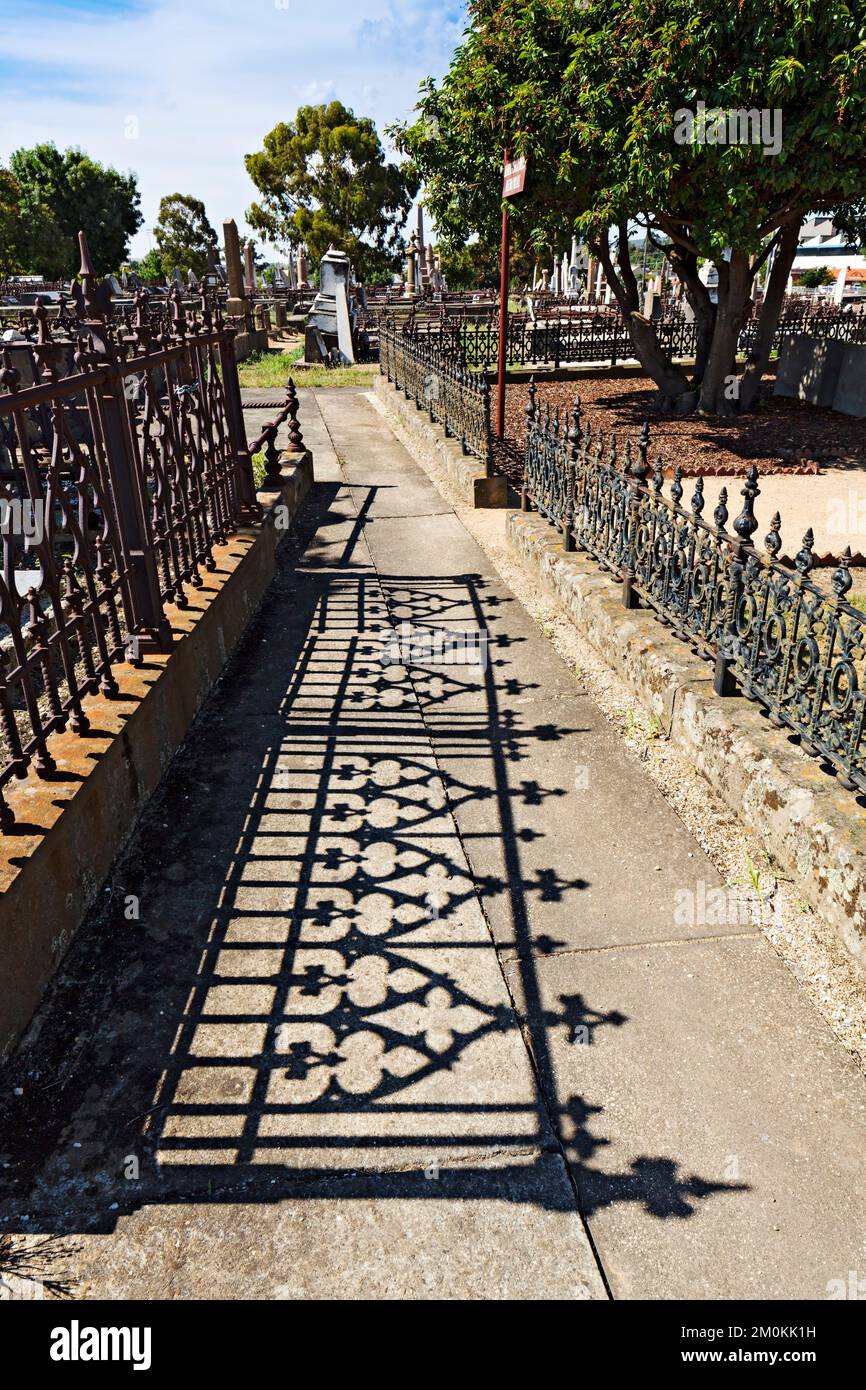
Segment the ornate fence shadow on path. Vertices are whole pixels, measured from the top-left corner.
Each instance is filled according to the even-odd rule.
[[[661,458],[649,465],[650,430],[646,421],[634,450],[629,439],[621,450],[614,434],[607,440],[582,423],[579,398],[567,420],[539,407],[533,383],[527,407],[523,509],[533,505],[561,534],[565,551],[583,550],[622,583],[622,605],[630,609],[644,602],[677,637],[714,664],[714,689],[719,696],[741,693],[767,710],[771,723],[797,735],[804,750],[829,764],[846,790],[866,792],[866,615],[845,601],[852,586],[848,547],[831,579],[832,597],[811,582],[814,538],[810,527],[790,569],[777,560],[782,547],[780,514],[774,514],[761,552],[752,542],[759,525],[753,506],[760,493],[757,467],[749,468],[742,491],[743,505],[729,532],[728,490],[723,488],[711,522],[704,518],[704,480],[698,476],[687,510],[683,505],[682,471],[677,467],[666,498]]]
[[[479,577],[377,576],[366,562],[321,549],[295,574],[287,556],[274,590],[203,721],[160,790],[98,911],[75,940],[42,1023],[37,1046],[20,1065],[52,1080],[43,1090],[28,1083],[27,1102],[14,1102],[17,1058],[3,1100],[7,1196],[0,1209],[6,1230],[37,1232],[112,1231],[121,1216],[144,1205],[184,1202],[266,1205],[285,1199],[503,1200],[574,1212],[569,1184],[549,1182],[543,1160],[562,1151],[576,1180],[584,1216],[617,1203],[639,1204],[659,1219],[688,1218],[711,1196],[749,1188],[684,1172],[675,1154],[645,1155],[619,1173],[596,1167],[592,1159],[611,1142],[598,1132],[603,1107],[581,1093],[561,1097],[548,1041],[551,1031],[628,1027],[617,1010],[599,1012],[579,993],[542,1009],[533,951],[556,945],[528,938],[532,898],[544,894],[576,899],[583,884],[555,872],[529,877],[521,862],[524,759],[537,739],[549,744],[571,732],[550,721],[538,729],[505,707],[500,669],[433,671],[423,693],[458,765],[448,794],[490,806],[488,835],[503,838],[507,871],[484,879],[484,894],[506,897],[514,923],[535,1066],[518,1096],[499,1082],[503,1058],[523,1048],[518,1018],[502,999],[499,966],[447,810],[409,672],[381,667],[370,640],[383,622],[436,623],[460,608],[495,630],[502,608]],[[314,510],[340,533],[349,518],[320,487],[299,526],[298,552],[310,538]],[[495,789],[479,784],[471,769],[479,755],[493,760]],[[131,892],[147,907],[139,922],[123,923],[122,904]],[[69,1048],[69,1017],[82,1019],[81,1041]],[[556,787],[533,785],[534,798],[561,795]],[[72,1132],[85,1139],[79,1149],[61,1141]],[[482,697],[468,717],[466,697]],[[436,1160],[435,1182],[423,1165]]]

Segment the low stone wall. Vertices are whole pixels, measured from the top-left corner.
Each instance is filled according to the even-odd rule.
[[[296,512],[313,481],[312,458],[308,452],[284,465],[281,489],[258,494],[266,515],[260,523],[244,527],[224,546],[214,547],[215,571],[203,573],[202,588],[188,590],[188,608],[166,607],[174,641],[169,653],[147,653],[139,666],[122,665],[114,669],[120,693],[114,698],[88,696],[83,705],[91,725],[86,737],[66,732],[52,736],[48,744],[58,766],[51,779],[29,778],[7,785],[7,799],[16,816],[16,829],[0,838],[0,1059],[5,1058],[28,1024],[44,990],[149,799],[256,610],[274,574],[276,549],[285,532],[279,525]]]
[[[458,441],[446,437],[441,427],[430,422],[426,414],[379,373],[374,380],[373,389],[398,434],[413,454],[432,468],[442,470],[462,501],[469,507],[505,507],[508,503],[507,481],[501,477],[487,478],[482,463],[473,456],[464,454]]]
[[[763,847],[782,872],[795,878],[803,898],[837,931],[860,967],[866,971],[866,826],[858,801],[813,759],[801,751],[792,736],[772,726],[757,705],[741,697],[719,699],[712,689],[712,667],[695,656],[646,610],[626,610],[621,606],[619,585],[583,555],[566,553],[555,530],[535,513],[512,512],[507,519],[510,548],[556,600],[600,656],[624,679],[640,703],[658,718],[664,730]]]

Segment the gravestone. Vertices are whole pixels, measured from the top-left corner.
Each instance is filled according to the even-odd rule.
[[[866,417],[866,346],[848,344],[843,346],[837,384],[833,399],[833,408],[845,414],[860,417]]]
[[[254,252],[254,246],[251,241],[247,241],[244,246],[244,284],[246,292],[253,293],[256,288],[256,282]]]
[[[774,390],[774,395],[796,399],[824,408],[833,407],[845,345],[839,341],[800,333],[786,337],[781,346]]]
[[[244,300],[243,272],[242,268],[239,237],[236,224],[233,218],[224,223],[224,238],[225,256],[229,295],[230,300]],[[238,310],[229,308],[228,312],[237,314]]]
[[[348,255],[331,247],[320,262],[320,287],[306,320],[305,333],[305,358],[309,363],[324,356],[348,364],[354,363],[353,318],[349,309],[349,289],[351,277],[351,267]]]

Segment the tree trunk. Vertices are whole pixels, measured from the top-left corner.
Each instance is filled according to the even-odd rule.
[[[596,243],[590,243],[589,248],[601,262],[631,336],[637,357],[646,372],[659,388],[665,397],[675,399],[689,392],[691,388],[686,372],[668,362],[652,324],[638,309],[639,296],[636,281],[631,264],[626,223],[619,226],[619,259],[621,276],[617,274],[606,237]]]
[[[744,322],[751,289],[752,275],[749,256],[741,252],[732,252],[730,260],[718,262],[719,278],[718,303],[712,340],[700,391],[699,410],[701,414],[731,414],[735,412],[738,387],[735,368],[738,339]]]
[[[695,316],[696,334],[696,352],[692,380],[695,385],[702,381],[708,358],[715,325],[716,307],[711,300],[707,287],[700,279],[698,272],[698,258],[695,253],[674,245],[669,254],[671,266],[683,285],[685,296]]]
[[[762,377],[767,367],[773,339],[780,315],[792,263],[797,251],[801,215],[799,214],[783,227],[770,274],[766,293],[761,308],[755,342],[739,382],[739,410],[744,411],[751,409],[757,398]]]

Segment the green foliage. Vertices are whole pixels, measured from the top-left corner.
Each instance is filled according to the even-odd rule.
[[[512,201],[515,234],[527,245],[564,249],[574,231],[609,259],[609,228],[618,228],[618,264],[604,267],[646,356],[655,333],[634,321],[639,308],[627,244],[629,223],[648,223],[651,237],[672,242],[671,262],[707,327],[709,349],[697,372],[714,406],[752,284],[776,239],[776,280],[786,278],[796,243],[791,232],[809,211],[832,213],[848,234],[861,235],[866,227],[866,17],[860,4],[815,5],[813,0],[765,0],[759,5],[724,5],[708,0],[470,0],[470,27],[442,84],[424,83],[416,121],[393,132],[400,149],[410,157],[425,183],[425,202],[440,232],[460,246],[474,233],[494,245],[498,236],[502,150],[529,158],[525,193]],[[697,110],[700,101],[712,110],[781,111],[782,143],[775,155],[759,143],[703,142],[698,121],[684,134],[678,113]],[[718,314],[697,279],[697,261],[711,259],[720,270]],[[657,359],[652,374],[681,391],[689,384]]]
[[[515,216],[532,236],[551,228],[601,236],[611,224],[651,211],[687,224],[700,255],[712,258],[732,244],[756,252],[766,234],[792,209],[852,208],[861,194],[866,163],[866,23],[859,7],[845,4],[817,7],[809,0],[767,0],[760,6],[725,6],[699,0],[471,0],[472,25],[442,85],[424,83],[418,121],[395,132],[425,181],[427,202],[439,228],[461,237],[496,234],[503,148],[530,157],[526,193],[514,201]],[[700,101],[713,108],[782,108],[784,141],[778,156],[767,156],[760,145],[675,143],[675,113]]]
[[[34,199],[25,204],[19,182],[10,170],[0,167],[0,275],[5,277],[15,274],[40,274],[49,279],[57,278],[63,273],[68,252],[68,243],[49,208]]]
[[[246,168],[263,197],[247,211],[247,221],[271,242],[305,243],[315,266],[332,244],[349,255],[360,279],[378,271],[398,268],[401,260],[401,230],[418,185],[413,169],[388,163],[372,120],[357,117],[337,100],[324,105],[300,107],[293,123],[280,123],[264,137],[264,150],[245,157]]]
[[[303,348],[291,353],[273,352],[262,354],[253,354],[238,365],[240,387],[262,389],[280,389],[285,386],[287,378],[292,372],[292,367],[303,354]],[[353,366],[329,368],[323,366],[303,369],[295,375],[296,384],[305,388],[336,387],[370,387],[378,370],[374,364],[358,364]]]
[[[33,270],[46,276],[75,274],[79,265],[77,231],[85,230],[93,263],[100,275],[115,271],[126,258],[129,240],[142,224],[136,178],[91,160],[82,150],[71,148],[62,153],[53,144],[45,143],[29,149],[18,149],[10,156],[10,168],[20,188],[21,205],[25,216],[42,230],[34,237]],[[46,208],[51,216],[46,222]]]
[[[834,284],[835,278],[828,268],[822,266],[806,270],[799,278],[799,284],[806,288],[813,289]]]
[[[184,274],[190,269],[200,278],[208,268],[208,250],[216,241],[216,232],[208,220],[203,202],[193,196],[174,193],[161,198],[154,234],[163,275],[170,276],[176,267]]]
[[[155,248],[151,248],[144,257],[134,264],[134,268],[143,280],[158,280],[163,274],[161,253]]]

